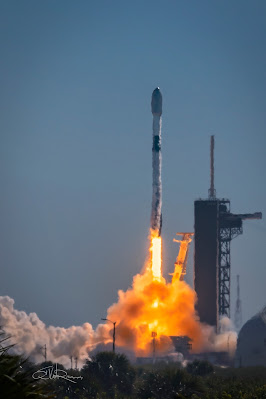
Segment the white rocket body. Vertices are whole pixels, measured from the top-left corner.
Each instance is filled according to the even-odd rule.
[[[152,193],[152,199],[151,222],[151,229],[155,232],[160,236],[161,235],[162,219],[162,190],[161,167],[162,158],[161,153],[161,145],[162,109],[162,96],[159,88],[155,88],[152,95],[151,108],[153,116],[153,136],[152,159],[153,178]]]

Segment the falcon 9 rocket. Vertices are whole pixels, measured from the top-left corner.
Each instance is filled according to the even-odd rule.
[[[161,163],[162,159],[161,154],[161,144],[162,108],[162,95],[158,86],[152,93],[151,109],[153,116],[153,136],[152,159],[153,178],[152,191],[152,199],[151,222],[151,228],[153,231],[153,233],[159,237],[161,235],[162,219],[162,192],[161,169]]]

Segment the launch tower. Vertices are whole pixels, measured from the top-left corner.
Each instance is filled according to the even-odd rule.
[[[243,220],[252,219],[262,219],[262,213],[258,212],[251,214],[232,214],[230,208],[230,200],[226,199],[217,199],[214,187],[214,136],[211,136],[211,153],[210,160],[211,180],[208,199],[199,199],[194,202],[194,227],[195,231],[194,250],[194,287],[198,297],[197,310],[201,321],[213,326],[218,327],[219,316],[224,315],[230,317],[230,280],[231,262],[230,249],[232,239],[243,233]]]

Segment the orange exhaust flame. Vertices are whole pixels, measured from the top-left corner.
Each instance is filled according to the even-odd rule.
[[[152,231],[151,232],[151,245],[150,249],[151,255],[151,268],[154,281],[155,280],[160,281],[162,272],[161,268],[162,260],[162,254],[161,256],[162,250],[162,239]]]
[[[172,342],[169,336],[184,335],[189,336],[193,341],[193,349],[196,350],[200,348],[203,342],[203,335],[200,324],[196,315],[194,307],[196,299],[195,291],[188,286],[185,282],[175,278],[171,283],[167,283],[162,274],[161,266],[162,262],[161,252],[162,244],[161,237],[152,232],[150,237],[151,243],[150,251],[151,256],[143,274],[138,274],[134,277],[132,286],[124,293],[121,289],[118,293],[118,302],[114,304],[108,309],[107,318],[116,322],[116,342],[118,346],[125,347],[134,351],[137,356],[144,356],[151,355],[152,351],[152,333],[156,333],[156,351],[163,353],[173,349]],[[112,328],[109,324],[110,332],[110,337],[109,341],[111,341]]]

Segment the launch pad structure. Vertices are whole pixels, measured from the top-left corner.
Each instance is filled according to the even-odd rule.
[[[231,263],[231,242],[234,238],[243,233],[243,220],[258,219],[262,219],[262,213],[258,212],[250,214],[233,214],[230,209],[230,199],[217,199],[214,187],[214,136],[211,136],[211,181],[208,199],[199,199],[194,202],[194,226],[195,230],[194,249],[194,287],[198,297],[197,310],[201,321],[218,328],[219,317],[224,315],[230,318],[230,285]]]

